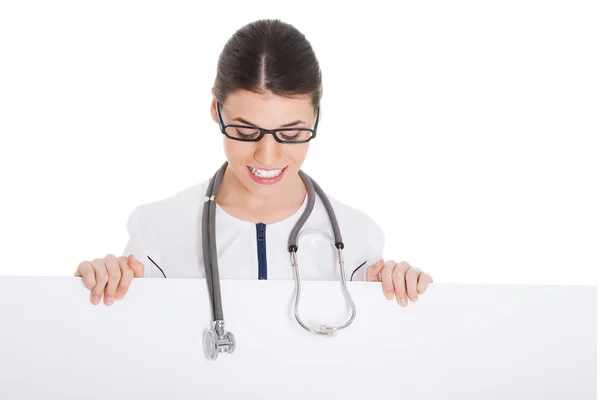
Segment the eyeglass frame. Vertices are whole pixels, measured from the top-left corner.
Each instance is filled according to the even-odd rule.
[[[316,137],[320,114],[320,107],[317,105],[317,115],[314,127],[312,129],[308,128],[283,128],[270,130],[261,128],[255,126],[231,124],[225,125],[222,118],[220,108],[221,106],[219,102],[216,102],[219,124],[221,132],[228,138],[234,140],[246,142],[258,142],[267,134],[271,134],[278,143],[287,144],[302,144],[307,143]],[[232,137],[225,132],[228,127],[257,129],[260,133],[258,137],[253,139],[245,139]],[[309,139],[301,141],[284,141],[278,138],[276,133],[282,131],[297,131],[299,130],[311,132],[311,136]]]

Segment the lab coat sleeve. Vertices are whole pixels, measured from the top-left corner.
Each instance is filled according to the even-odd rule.
[[[376,263],[378,260],[383,259],[384,255],[383,256],[385,245],[385,236],[380,226],[373,221],[370,221],[371,230],[366,238],[366,249],[365,253],[366,257],[366,263],[353,275],[352,281],[366,281],[367,279],[366,273],[368,267]]]
[[[154,266],[150,264],[144,244],[143,237],[143,232],[140,226],[140,220],[142,211],[139,206],[130,213],[127,223],[127,229],[129,237],[123,253],[124,256],[128,256],[129,254],[133,254],[137,260],[144,264],[144,277],[151,277],[155,276]]]

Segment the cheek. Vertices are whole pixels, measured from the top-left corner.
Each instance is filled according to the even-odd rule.
[[[237,142],[233,140],[229,140],[225,136],[223,144],[225,154],[228,162],[234,166],[239,162],[245,160],[248,156],[252,154],[251,146],[244,146],[245,143]]]
[[[235,141],[224,137],[224,150],[226,158],[234,175],[242,182],[249,179],[247,173],[246,165],[252,164],[253,156],[256,149],[252,144]]]
[[[292,159],[295,164],[301,165],[304,161],[307,155],[309,147],[309,144],[304,144],[302,145],[289,145],[289,147],[291,147],[287,152],[289,158]]]

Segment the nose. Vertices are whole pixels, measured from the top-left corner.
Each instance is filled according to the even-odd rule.
[[[263,165],[266,166],[275,166],[281,157],[281,148],[282,144],[278,143],[272,135],[267,134],[257,143],[257,147],[255,153],[255,159]]]

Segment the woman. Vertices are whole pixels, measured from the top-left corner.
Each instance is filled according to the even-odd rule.
[[[307,189],[298,173],[306,157],[310,142],[317,132],[322,91],[321,72],[312,47],[302,34],[292,26],[277,20],[260,20],[242,27],[231,37],[220,55],[210,111],[223,134],[225,155],[228,163],[216,201],[216,234],[220,278],[229,279],[293,279],[287,242],[291,230],[306,206]],[[82,277],[91,294],[91,303],[110,305],[124,298],[134,277],[158,277],[205,278],[200,224],[208,180],[166,199],[137,207],[130,215],[127,226],[130,236],[123,257],[110,256],[80,263],[75,275]],[[330,197],[343,236],[346,280],[381,281],[385,297],[390,300],[395,297],[401,306],[418,299],[432,281],[431,277],[405,262],[382,261],[384,237],[378,225],[366,215]],[[300,232],[311,239],[298,252],[301,279],[309,280],[339,280],[339,269],[333,256],[331,226],[322,201],[317,197],[313,211]]]

